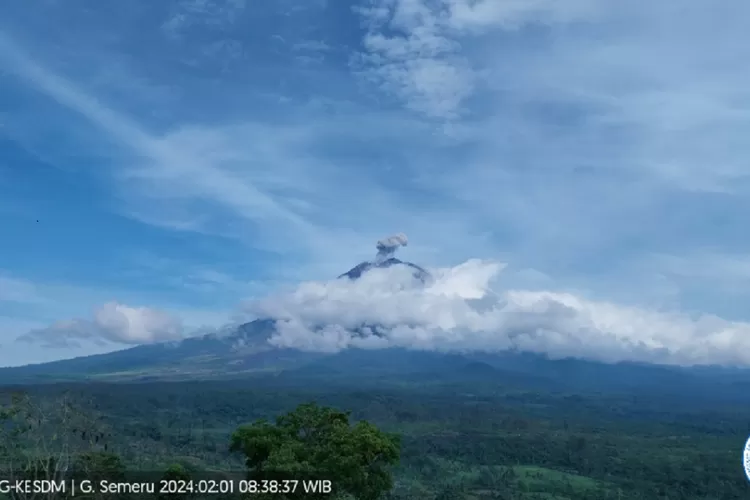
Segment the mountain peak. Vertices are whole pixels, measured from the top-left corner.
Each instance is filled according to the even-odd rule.
[[[408,237],[403,233],[397,233],[389,237],[380,240],[376,243],[377,253],[375,260],[362,262],[347,272],[339,276],[339,279],[344,277],[354,280],[358,279],[365,273],[374,268],[388,268],[394,266],[405,266],[411,269],[413,277],[425,284],[429,279],[430,275],[426,270],[415,264],[397,259],[394,255],[397,249],[408,244]]]
[[[415,278],[423,282],[425,282],[430,276],[429,272],[417,265],[410,262],[401,261],[401,260],[394,257],[391,257],[386,259],[373,262],[366,261],[359,264],[347,272],[339,276],[339,278],[348,278],[354,280],[358,279],[365,273],[372,269],[379,268],[387,268],[398,265],[410,267]]]

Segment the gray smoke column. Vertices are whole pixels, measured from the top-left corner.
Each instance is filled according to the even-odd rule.
[[[408,242],[406,235],[403,233],[398,233],[387,238],[381,240],[377,242],[376,247],[378,251],[376,258],[376,262],[381,262],[394,255],[397,249],[402,246],[407,246]]]

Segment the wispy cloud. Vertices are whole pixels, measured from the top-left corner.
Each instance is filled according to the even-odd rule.
[[[225,306],[232,308],[232,298],[246,297],[273,285],[271,280],[261,281],[242,277],[252,275],[247,269],[247,264],[238,263],[232,266],[230,270],[224,271],[204,265],[197,265],[174,259],[162,257],[145,252],[140,252],[128,258],[132,263],[127,275],[145,286],[159,286],[169,288],[189,290],[194,293],[210,295],[218,302],[224,301]]]
[[[327,52],[333,49],[332,47],[323,41],[319,40],[308,40],[306,41],[300,42],[293,45],[292,49],[298,51],[321,52]]]
[[[45,301],[38,292],[36,286],[31,281],[0,275],[0,302],[37,303]]]
[[[179,38],[185,37],[187,31],[196,26],[211,26],[222,27],[233,24],[241,16],[247,4],[246,0],[230,0],[223,2],[209,2],[202,0],[181,0],[175,2],[167,20],[162,26],[163,30],[172,37]]]
[[[183,139],[190,138],[190,131],[180,137],[166,139],[151,135],[134,120],[103,105],[96,99],[86,94],[69,81],[46,70],[27,55],[7,37],[0,34],[0,55],[18,75],[61,104],[84,116],[131,150],[132,155],[141,159],[141,164],[125,170],[122,175],[125,179],[152,185],[170,185],[174,196],[180,192],[191,198],[208,200],[228,207],[250,220],[255,221],[271,220],[301,234],[307,234],[313,229],[307,221],[259,189],[245,178],[240,178],[216,166],[216,159],[201,155],[195,156]],[[206,145],[198,144],[199,148]]]
[[[674,275],[685,278],[698,278],[723,282],[750,282],[750,254],[735,254],[719,253],[708,251],[703,251],[680,255],[654,255],[652,261],[654,266]]]
[[[402,99],[409,108],[435,118],[454,119],[465,113],[464,103],[473,93],[482,76],[482,67],[465,52],[462,42],[484,35],[489,31],[520,29],[529,24],[544,23],[564,23],[585,19],[594,13],[595,2],[576,0],[564,3],[551,0],[515,1],[498,1],[440,0],[436,2],[415,0],[373,0],[365,7],[356,8],[369,28],[363,40],[364,50],[357,62],[364,63],[365,74],[382,84],[383,89]]]

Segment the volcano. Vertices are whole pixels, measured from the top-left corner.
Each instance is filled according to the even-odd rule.
[[[0,383],[77,380],[130,380],[155,379],[164,380],[220,377],[282,372],[296,369],[332,356],[328,354],[277,347],[268,342],[276,331],[277,320],[270,318],[262,318],[235,326],[225,327],[215,332],[178,341],[142,345],[109,353],[18,367],[0,368]],[[392,257],[397,247],[406,245],[406,235],[399,234],[378,242],[378,255],[374,261],[364,261],[337,278],[357,280],[372,270],[399,267],[407,268],[417,280],[425,284],[431,279],[430,273],[421,266]],[[362,325],[351,332],[356,336],[365,331],[378,336],[378,325]]]
[[[298,383],[329,383],[366,385],[389,380],[393,383],[442,383],[499,384],[536,390],[583,391],[601,392],[610,391],[665,391],[693,398],[700,394],[746,400],[750,382],[750,374],[745,370],[734,371],[708,367],[697,369],[623,362],[612,364],[571,358],[551,359],[543,355],[512,351],[496,353],[478,352],[443,352],[398,348],[348,348],[336,353],[314,352],[279,347],[268,341],[279,331],[278,319],[260,318],[243,324],[225,327],[209,334],[187,338],[181,341],[142,345],[109,353],[33,365],[0,369],[0,385],[9,384],[73,381],[152,381],[225,379],[272,377],[276,380]],[[406,244],[405,236],[398,235],[378,242],[378,256],[372,261],[362,262],[337,278],[357,281],[374,270],[400,267],[411,272],[415,279],[426,284],[433,276],[423,267],[393,257],[395,249]],[[355,336],[362,330],[362,335],[379,336],[385,329],[378,325],[364,324],[350,332]]]

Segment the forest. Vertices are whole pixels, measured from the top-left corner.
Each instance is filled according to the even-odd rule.
[[[8,477],[20,456],[46,457],[45,453],[74,455],[80,474],[168,477],[216,477],[247,472],[253,451],[240,452],[239,436],[255,436],[247,449],[266,446],[269,434],[256,434],[246,425],[263,418],[271,422],[279,416],[289,422],[311,407],[347,419],[365,434],[345,439],[348,444],[311,451],[307,460],[328,463],[321,473],[329,476],[350,463],[347,457],[321,458],[344,453],[364,453],[364,446],[373,446],[379,456],[394,455],[377,467],[383,477],[378,491],[347,498],[451,500],[469,499],[622,500],[722,500],[750,498],[750,487],[742,468],[742,449],[750,429],[750,407],[739,402],[726,401],[707,404],[704,400],[656,395],[536,392],[457,382],[433,384],[410,381],[376,384],[291,382],[271,377],[244,380],[200,382],[76,383],[2,387],[2,440],[0,444],[0,478]],[[29,426],[14,435],[13,421]],[[202,497],[197,492],[183,497]],[[279,495],[268,498],[299,498]]]

